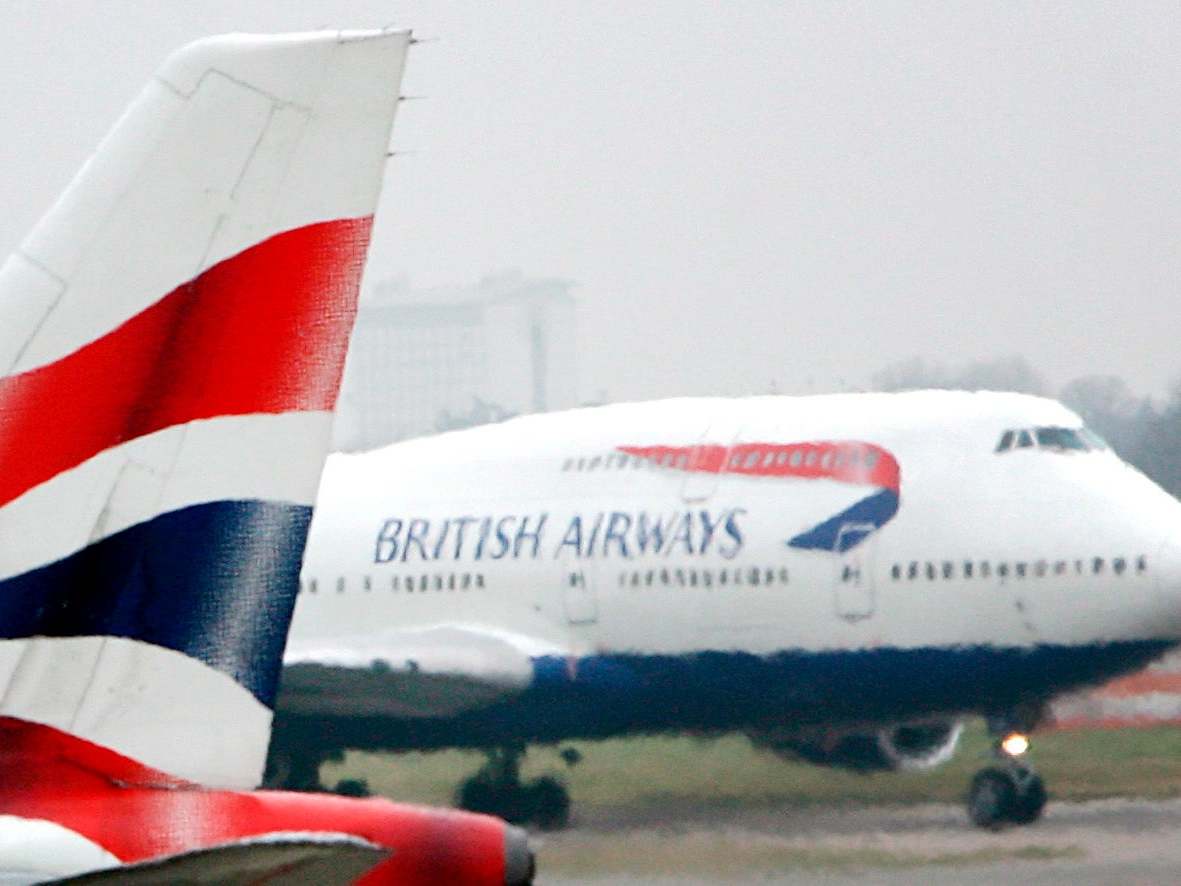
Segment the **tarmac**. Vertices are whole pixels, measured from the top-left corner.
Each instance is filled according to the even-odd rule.
[[[909,884],[920,882],[947,884],[1117,884],[1129,886],[1181,883],[1181,800],[1155,801],[1115,799],[1082,803],[1050,803],[1042,819],[1033,825],[992,832],[971,828],[961,807],[943,804],[911,806],[672,809],[643,813],[601,811],[561,833],[537,835],[540,884],[598,886],[605,883],[665,885],[718,883],[751,884]]]

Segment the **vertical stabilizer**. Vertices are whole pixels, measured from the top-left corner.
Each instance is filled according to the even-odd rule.
[[[406,32],[335,32],[271,37],[235,35],[196,42],[170,57],[61,198],[0,272],[0,723],[9,735],[34,736],[39,728],[138,762],[145,771],[218,786],[253,786],[261,778],[280,660],[297,588],[302,552],[330,427],[410,37]]]

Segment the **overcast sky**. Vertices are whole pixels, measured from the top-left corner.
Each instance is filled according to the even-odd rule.
[[[381,207],[368,279],[407,274],[414,284],[463,283],[504,267],[578,282],[581,391],[618,400],[682,394],[818,391],[863,385],[878,368],[910,356],[954,363],[1020,353],[1055,384],[1092,372],[1121,374],[1136,391],[1161,395],[1181,373],[1181,10],[1177,3],[852,3],[322,2],[5,0],[0,6],[0,71],[3,77],[0,249],[12,250],[170,48],[216,32],[397,24],[439,41],[412,50],[403,91],[430,99],[402,105],[394,145],[415,152],[395,159]]]

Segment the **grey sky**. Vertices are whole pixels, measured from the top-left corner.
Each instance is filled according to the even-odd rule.
[[[431,98],[403,105],[394,144],[418,152],[395,160],[383,203],[370,275],[407,274],[415,284],[463,282],[505,267],[579,282],[581,390],[623,399],[680,394],[820,390],[864,384],[882,366],[911,355],[952,363],[1022,352],[1054,384],[1091,372],[1122,374],[1136,391],[1160,394],[1181,370],[1181,5],[1160,4],[600,3],[223,2],[157,3],[7,0],[0,8],[0,70],[3,84],[0,249],[12,250],[168,50],[192,38],[221,31],[399,24],[441,41],[414,49],[404,91]]]

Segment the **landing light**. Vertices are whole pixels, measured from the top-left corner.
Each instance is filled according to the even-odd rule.
[[[1030,742],[1028,738],[1024,734],[1018,733],[1011,733],[1002,740],[1001,746],[1005,753],[1014,757],[1022,755],[1028,750]]]

